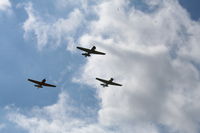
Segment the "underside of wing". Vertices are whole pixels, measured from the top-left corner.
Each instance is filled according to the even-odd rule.
[[[29,81],[37,84],[41,84],[41,82],[35,80],[29,79],[27,80]]]
[[[77,49],[87,52],[90,52],[90,49],[85,48],[81,47],[77,47]]]
[[[123,85],[113,82],[112,82],[108,84],[111,84],[109,85],[121,86]]]
[[[93,54],[96,54],[105,55],[105,53],[97,51],[92,51]]]
[[[46,83],[41,84],[44,86],[53,87],[57,87],[54,85],[48,84]]]
[[[108,83],[108,81],[103,79],[97,78],[95,79],[98,80],[104,83]]]

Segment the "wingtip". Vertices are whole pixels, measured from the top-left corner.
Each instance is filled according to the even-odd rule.
[[[77,46],[76,48],[78,48],[78,49],[82,47]]]
[[[101,79],[97,78],[95,79],[99,81]]]
[[[124,86],[121,84],[117,85],[120,86]]]

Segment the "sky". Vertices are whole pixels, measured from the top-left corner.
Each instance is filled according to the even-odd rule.
[[[200,107],[198,103],[200,99],[200,36],[200,10],[198,7],[200,1],[196,0],[99,0],[0,0],[0,86],[0,133],[113,133],[199,133]],[[95,45],[99,51],[105,52],[106,56],[94,55],[86,59],[76,47],[79,46],[90,48]],[[47,79],[48,83],[56,84],[57,88],[49,88],[45,87],[40,89],[35,88],[33,84],[27,81],[28,78],[38,80]],[[100,86],[100,82],[95,80],[96,77],[107,79],[113,77],[115,81],[124,85],[121,87],[111,86],[104,88]]]

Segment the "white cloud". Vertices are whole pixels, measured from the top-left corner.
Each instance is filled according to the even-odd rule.
[[[73,38],[74,34],[75,36],[76,31],[80,26],[80,24],[84,23],[84,17],[80,10],[79,9],[75,9],[71,12],[69,14],[67,18],[65,19],[62,18],[58,19],[54,22],[45,21],[33,8],[32,4],[30,3],[25,6],[25,10],[27,11],[28,17],[23,26],[25,33],[24,37],[26,38],[33,37],[29,34],[32,33],[36,37],[38,46],[38,49],[41,50],[48,44],[51,44],[52,47],[57,47],[63,40],[68,41],[68,49],[71,50],[74,48],[72,47],[75,40]]]
[[[110,0],[104,2],[96,7],[99,18],[98,21],[94,21],[91,26],[91,32],[81,38],[80,41],[84,44],[91,42],[95,42],[98,48],[104,49],[107,53],[106,57],[93,56],[87,63],[82,70],[82,81],[92,86],[96,86],[94,82],[95,77],[101,77],[108,78],[113,77],[124,85],[122,88],[112,87],[98,89],[99,97],[102,101],[102,106],[99,112],[99,120],[102,124],[111,125],[116,125],[123,128],[125,127],[131,132],[133,125],[143,122],[147,124],[163,125],[167,127],[167,132],[175,132],[196,133],[200,130],[198,123],[200,107],[197,103],[200,97],[199,92],[199,70],[190,62],[195,61],[199,61],[199,47],[198,43],[200,40],[198,34],[200,30],[200,23],[191,20],[187,12],[181,7],[177,1],[172,0],[162,1],[150,1],[150,6],[160,4],[158,9],[150,13],[143,12],[134,8],[128,8],[129,4],[127,1],[114,1]],[[155,126],[158,130],[160,126]],[[120,10],[116,10],[118,7]]]
[[[198,102],[200,98],[199,68],[194,65],[194,63],[198,64],[200,60],[199,51],[200,47],[198,43],[200,39],[199,35],[200,31],[200,23],[195,21],[191,20],[187,12],[179,4],[176,0],[152,0],[147,4],[152,8],[157,5],[158,8],[149,13],[137,9],[132,6],[128,0],[105,0],[92,7],[99,19],[87,21],[89,31],[80,37],[80,43],[88,47],[93,41],[99,50],[107,52],[106,56],[92,56],[80,71],[80,76],[75,78],[81,82],[97,88],[97,92],[98,96],[101,101],[97,117],[98,121],[92,122],[85,117],[81,118],[74,117],[73,112],[79,110],[68,104],[65,95],[61,94],[59,101],[53,105],[35,110],[31,111],[31,116],[19,113],[14,113],[10,119],[31,133],[53,133],[68,132],[73,133],[97,132],[102,133],[106,132],[125,133],[155,133],[168,132],[173,133],[177,132],[188,133],[198,133],[200,130],[199,126],[200,106]],[[79,28],[76,23],[79,19],[75,19],[75,26],[70,22],[74,21],[66,20],[69,25],[76,28],[69,29],[64,20],[60,19],[51,25],[51,27],[35,14],[31,6],[28,6],[27,11],[29,15],[29,19],[25,22],[24,27],[26,32],[33,31],[37,38],[40,49],[45,46],[50,38],[54,39],[53,35],[49,34],[52,28],[59,33],[57,38],[63,37],[66,31],[73,31]],[[101,88],[95,80],[95,77],[109,78],[114,77],[116,81],[122,83],[124,87],[117,87]],[[78,9],[71,13],[72,14],[77,11],[81,14]]]
[[[0,11],[9,11],[9,10],[11,7],[12,6],[10,1],[8,0],[0,0]]]
[[[1,124],[0,122],[0,131],[6,127],[6,125],[5,124]]]
[[[33,133],[95,133],[93,132],[100,133],[112,133],[107,130],[102,127],[104,126],[101,126],[95,123],[92,122],[95,121],[91,118],[84,117],[87,114],[84,114],[83,113],[86,108],[82,108],[82,110],[78,110],[79,109],[72,107],[71,104],[70,100],[65,92],[63,92],[59,95],[59,99],[58,102],[52,105],[41,108],[34,108],[26,115],[19,113],[18,109],[18,113],[14,112],[9,114],[8,116],[10,120],[16,123],[21,127],[27,130],[28,132]],[[80,119],[77,115],[76,117],[77,110],[79,112],[79,115],[82,114],[84,118]],[[86,112],[89,113],[93,113],[90,110]]]
[[[91,117],[87,117],[94,113],[92,109],[82,108],[75,108],[69,98],[66,92],[62,92],[59,96],[58,102],[52,105],[39,108],[40,107],[35,107],[31,110],[25,113],[20,109],[16,109],[15,107],[7,107],[7,111],[11,111],[8,115],[8,119],[27,131],[27,132],[32,133],[86,133],[113,133],[130,132],[130,130],[134,131],[136,133],[145,133],[146,129],[150,133],[158,133],[157,129],[151,124],[137,123],[137,126],[132,126],[131,129],[125,128],[120,128],[112,126],[106,126],[101,124],[96,121],[96,118]],[[76,115],[76,114],[80,115],[81,113],[82,117]]]

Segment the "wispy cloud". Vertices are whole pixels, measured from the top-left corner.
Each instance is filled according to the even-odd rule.
[[[38,49],[41,50],[48,44],[49,44],[53,47],[57,47],[58,45],[64,41],[64,43],[68,42],[68,46],[69,50],[72,50],[73,48],[74,41],[75,41],[73,37],[74,37],[78,28],[80,28],[80,25],[84,23],[84,17],[82,13],[79,9],[75,9],[71,12],[68,14],[67,18],[61,18],[56,20],[52,22],[48,21],[49,20],[46,21],[42,18],[38,12],[34,10],[32,3],[30,3],[25,5],[25,9],[28,15],[28,18],[23,25],[23,28],[25,32],[24,36],[26,39],[30,37],[31,38],[32,36],[30,35],[32,35],[36,38],[38,46]]]

